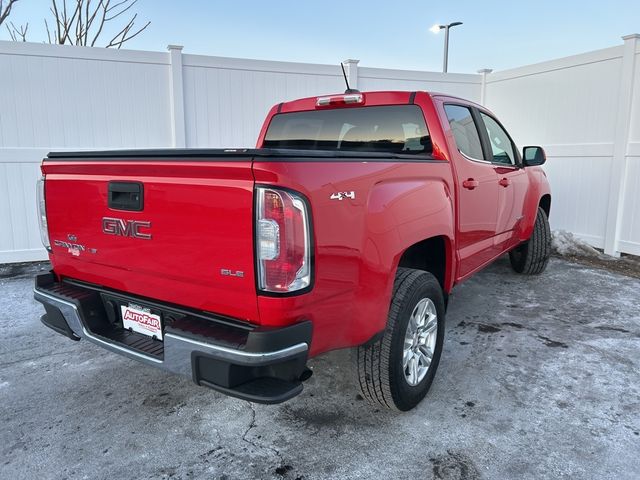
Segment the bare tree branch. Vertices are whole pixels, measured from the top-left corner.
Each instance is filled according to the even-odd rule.
[[[85,30],[87,35],[91,24],[91,22],[89,13],[90,9],[90,0],[86,0],[85,11]],[[86,47],[86,36],[85,34],[83,46],[84,44]]]
[[[90,29],[98,13],[103,2],[104,1],[100,0],[98,7],[94,9],[94,11],[90,13],[89,4],[89,0],[87,3],[86,14],[87,22],[86,20],[87,26],[86,28],[87,32],[87,37]]]
[[[69,41],[68,44],[74,44],[73,40],[70,36],[71,31],[81,11],[82,5],[83,0],[77,0],[76,6],[71,17],[68,17],[67,13],[67,9],[66,0],[62,0],[63,2],[63,13],[64,35],[63,39]],[[64,41],[57,42],[61,44],[67,43]],[[55,4],[57,0],[51,0]],[[80,22],[77,23],[80,25]]]
[[[120,28],[104,46],[108,48],[118,48],[144,31],[150,25],[149,21],[140,28],[136,28],[137,12],[133,15],[119,27],[115,25],[115,20],[120,18],[137,4],[138,0],[51,0],[50,13],[52,18],[44,20],[48,43],[67,44],[83,46],[94,46],[105,41],[101,38],[105,31],[113,31]],[[10,22],[6,27],[12,40],[17,41],[26,41],[29,24],[17,26]],[[8,18],[13,6],[18,0],[0,0],[0,25]]]
[[[50,10],[56,23],[55,35],[51,35],[47,20],[45,24],[49,42],[87,46],[95,46],[99,42],[106,25],[130,10],[139,0],[118,0],[114,3],[110,0],[100,0],[96,3],[92,0],[51,0],[52,4]],[[144,31],[150,25],[150,21],[138,30],[134,29],[137,14],[134,14],[114,36],[106,43],[105,48],[119,48],[125,43]],[[73,2],[72,6],[67,6],[67,1]]]
[[[130,4],[120,11],[114,14],[106,19],[108,21],[116,18],[124,13],[137,3],[137,0],[133,0]],[[127,0],[124,0],[115,5],[110,8],[108,12],[115,9],[119,6],[125,3],[127,3]]]
[[[48,43],[51,44],[52,42],[50,30],[46,18],[44,21],[47,34]]]
[[[137,14],[135,14],[127,25],[117,34],[112,39],[107,46],[107,48],[114,47],[120,49],[123,44],[128,41],[135,37],[143,31],[149,26],[151,22],[147,22],[145,25],[133,33],[129,34],[133,27]]]
[[[21,25],[17,28],[12,21],[6,26],[12,41],[19,41],[26,42],[26,38],[28,30],[29,24]]]
[[[107,48],[118,45],[117,44],[117,39],[121,37],[122,37],[122,39],[131,28],[136,17],[134,14],[134,16],[110,41],[107,45]]]
[[[110,0],[108,0],[99,2],[102,9],[102,13],[100,21],[98,30],[91,42],[91,46],[93,47],[100,36],[101,33],[106,22],[106,17],[108,10]]]
[[[12,8],[14,5],[18,0],[8,0],[8,2],[5,7],[3,0],[0,0],[0,26],[6,20],[11,12]]]

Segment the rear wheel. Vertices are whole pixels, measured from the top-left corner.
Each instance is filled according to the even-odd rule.
[[[428,391],[434,378],[442,351],[445,315],[443,293],[439,283],[432,274],[419,270],[399,268],[395,280],[391,305],[387,325],[382,337],[372,343],[358,347],[354,352],[353,359],[361,394],[372,404],[402,411],[410,410],[422,400]]]
[[[542,208],[538,208],[538,210],[533,232],[529,240],[523,243],[511,251],[509,254],[511,265],[514,271],[525,274],[538,274],[544,271],[547,265],[551,252],[551,234],[547,214]]]

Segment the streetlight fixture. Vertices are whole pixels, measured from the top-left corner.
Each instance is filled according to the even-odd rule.
[[[429,30],[435,34],[444,28],[445,30],[444,52],[443,67],[443,73],[446,73],[448,68],[448,52],[449,36],[449,32],[450,28],[463,24],[463,22],[454,22],[447,25],[443,25],[437,24],[433,25]]]

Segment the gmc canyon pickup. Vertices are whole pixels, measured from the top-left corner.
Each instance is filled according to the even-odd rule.
[[[185,149],[50,153],[42,163],[38,194],[40,228],[53,270],[36,278],[35,297],[45,308],[42,323],[73,340],[86,339],[111,351],[191,378],[198,384],[250,401],[278,404],[302,392],[302,382],[310,376],[307,359],[331,350],[352,347],[354,368],[361,394],[372,403],[399,410],[410,410],[427,394],[442,354],[447,299],[452,288],[508,251],[513,270],[528,275],[544,271],[550,254],[550,189],[542,168],[546,156],[540,147],[524,147],[522,157],[508,133],[489,110],[463,99],[424,92],[350,92],[279,103],[269,111],[254,149]]]

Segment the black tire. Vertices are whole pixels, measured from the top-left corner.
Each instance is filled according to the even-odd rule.
[[[509,253],[510,262],[512,267],[515,272],[530,275],[542,273],[546,268],[551,252],[551,235],[550,228],[546,212],[542,208],[538,208],[538,210],[533,232],[529,240],[518,246]]]
[[[354,349],[353,360],[361,395],[373,405],[403,411],[411,410],[425,397],[433,381],[439,362],[443,345],[445,325],[445,312],[443,292],[439,283],[431,273],[407,268],[398,268],[393,289],[393,294],[386,328],[382,336],[375,341]],[[433,302],[437,316],[437,333],[431,362],[423,379],[412,387],[405,376],[403,365],[403,347],[408,324],[413,311],[420,299],[429,298]]]

